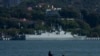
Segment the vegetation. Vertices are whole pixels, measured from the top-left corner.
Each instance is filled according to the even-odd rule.
[[[19,33],[34,34],[35,31],[39,32],[38,31],[40,30],[47,31],[49,32],[54,30],[54,29],[59,31],[60,28],[62,28],[62,30],[67,31],[71,31],[74,35],[74,33],[78,33],[82,35],[93,36],[91,37],[96,37],[100,36],[100,14],[98,13],[99,9],[98,11],[99,6],[98,8],[94,6],[92,4],[96,5],[97,6],[99,5],[97,1],[98,0],[94,0],[97,2],[95,2],[91,0],[92,1],[86,0],[87,1],[83,0],[85,1],[81,0],[83,1],[75,0],[76,1],[72,0],[73,1],[66,0],[58,0],[60,1],[52,0],[24,0],[20,5],[13,7],[6,8],[4,7],[0,7],[0,33],[6,33],[10,35],[16,34],[16,32]],[[51,9],[51,8],[53,4],[55,7],[59,7],[63,9],[58,11],[54,11],[53,10],[52,15],[48,14],[52,12],[47,12],[46,9]],[[77,7],[77,4],[80,4],[81,2],[84,6],[81,6],[81,5]],[[95,9],[97,8],[97,10],[94,11],[94,9]],[[48,5],[51,6],[51,7],[48,7]],[[91,5],[91,6],[88,7],[88,5]],[[87,6],[86,8],[85,6],[86,4]],[[60,2],[61,4],[58,3]],[[72,3],[73,2],[73,5]],[[90,3],[87,3],[88,2]]]

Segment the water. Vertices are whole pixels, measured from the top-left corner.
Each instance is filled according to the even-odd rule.
[[[82,41],[78,41],[74,40],[76,41],[0,41],[0,56],[48,56],[48,51],[50,50],[54,55],[55,56],[62,56],[63,53],[65,56],[100,56],[100,41],[95,41],[91,40],[87,41],[87,40]]]

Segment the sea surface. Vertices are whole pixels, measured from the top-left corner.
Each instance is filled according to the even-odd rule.
[[[98,40],[99,41],[93,40],[69,40],[65,41],[0,41],[0,56],[48,56],[48,51],[50,50],[52,52],[53,56],[63,56],[61,55],[70,56],[100,56],[100,41]]]

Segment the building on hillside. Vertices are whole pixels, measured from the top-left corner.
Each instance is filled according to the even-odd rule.
[[[50,17],[55,18],[60,18],[60,16],[59,11],[63,9],[61,8],[57,8],[52,5],[53,6],[48,6],[48,8],[46,10],[46,17],[52,18]]]

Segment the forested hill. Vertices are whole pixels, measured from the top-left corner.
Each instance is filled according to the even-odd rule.
[[[17,33],[15,32],[19,33],[34,34],[35,30],[38,34],[40,30],[45,31],[51,32],[55,30],[58,31],[59,31],[59,27],[60,28],[65,31],[69,31],[73,33],[73,34],[77,34],[90,36],[95,37],[100,36],[100,10],[99,12],[100,8],[100,5],[99,0],[23,0],[22,3],[17,6],[6,8],[4,7],[0,7],[0,35],[2,32],[9,35],[11,34],[12,35]],[[60,9],[58,10],[54,9],[56,8]]]

